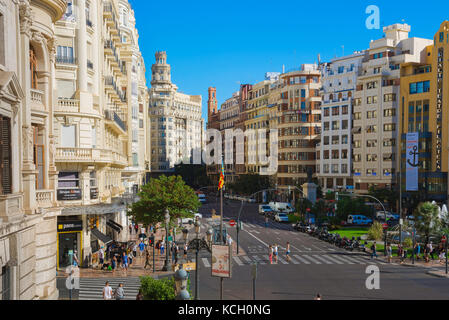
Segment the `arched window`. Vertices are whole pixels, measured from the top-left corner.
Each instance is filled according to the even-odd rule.
[[[37,71],[37,59],[36,54],[34,49],[30,44],[30,52],[29,50],[30,58],[30,66],[31,84],[31,88],[36,89],[38,88]]]

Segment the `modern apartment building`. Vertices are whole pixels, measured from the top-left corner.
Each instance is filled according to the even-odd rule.
[[[362,61],[365,57],[365,52],[356,52],[350,55],[333,59],[328,63],[320,65],[322,76],[322,86],[321,93],[322,97],[321,114],[321,122],[322,126],[321,141],[317,146],[317,166],[316,170],[319,183],[325,192],[328,190],[350,190],[354,188],[353,178],[351,173],[352,157],[352,124],[353,98],[358,75],[361,69]]]
[[[0,300],[9,300],[57,299],[58,291],[56,287],[57,241],[57,217],[62,212],[55,195],[58,179],[55,150],[56,140],[52,119],[57,103],[54,93],[57,86],[54,76],[55,71],[56,47],[54,23],[61,18],[66,10],[67,4],[63,0],[0,1],[0,172]]]
[[[145,125],[147,117],[143,107],[149,102],[145,82],[145,68],[138,44],[138,37],[133,12],[127,1],[72,0],[66,13],[56,24],[56,67],[55,72],[56,94],[53,123],[55,142],[55,160],[58,173],[57,190],[57,201],[63,209],[58,221],[58,269],[69,265],[69,250],[77,250],[81,265],[86,266],[97,263],[97,253],[100,245],[106,243],[111,239],[124,240],[127,232],[121,232],[128,224],[123,196],[135,192],[145,176],[146,145],[145,140]],[[74,225],[79,227],[65,227]]]
[[[171,82],[171,68],[167,61],[167,56],[166,52],[160,51],[155,54],[156,62],[152,66],[152,76],[149,103],[149,119],[148,134],[151,138],[150,146],[151,150],[151,175],[156,176],[162,174],[168,174],[173,173],[175,164],[182,163],[193,163],[194,158],[201,159],[201,153],[203,149],[203,141],[204,121],[202,117],[202,97],[199,95],[192,96],[179,92],[177,86]]]
[[[425,47],[432,44],[431,40],[416,38],[409,38],[410,26],[406,24],[396,24],[382,28],[386,36],[371,42],[365,59],[362,64],[361,74],[357,79],[356,91],[354,95],[353,109],[353,170],[355,190],[362,193],[367,192],[371,186],[386,189],[392,189],[396,183],[398,132],[398,118],[400,90],[400,65],[404,63],[419,63],[426,52]]]
[[[401,65],[401,80],[399,122],[399,129],[401,142],[398,146],[398,153],[402,155],[398,160],[398,168],[401,167],[402,193],[405,208],[413,197],[421,201],[428,201],[447,202],[447,197],[448,147],[448,112],[443,111],[448,109],[448,100],[449,94],[447,85],[449,72],[449,66],[446,62],[445,56],[449,54],[449,45],[448,41],[449,21],[444,21],[434,38],[433,44],[426,48],[420,62],[409,62]],[[406,162],[407,133],[419,133],[417,159],[419,164],[417,181],[418,191],[407,189],[407,181]]]
[[[280,95],[278,105],[280,115],[278,122],[279,144],[279,157],[277,179],[278,188],[287,190],[289,186],[296,186],[304,184],[307,180],[307,173],[310,169],[315,177],[316,162],[315,157],[316,145],[319,141],[321,130],[321,97],[320,93],[321,81],[321,73],[317,65],[309,64],[304,64],[300,68],[281,74],[280,78],[283,84]]]

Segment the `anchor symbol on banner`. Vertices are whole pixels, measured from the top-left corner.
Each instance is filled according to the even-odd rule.
[[[415,146],[413,147],[413,151],[410,151],[409,155],[413,155],[413,162],[412,164],[408,158],[407,160],[408,164],[413,167],[418,167],[419,165],[419,161],[417,161],[417,156],[419,156],[418,148],[419,147]]]

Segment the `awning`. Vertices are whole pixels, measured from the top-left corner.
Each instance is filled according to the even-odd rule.
[[[101,232],[96,228],[93,228],[91,231],[94,236],[99,240],[101,241],[106,245],[113,241],[110,237],[106,235]]]
[[[108,220],[106,223],[107,226],[111,227],[111,228],[119,233],[121,232],[121,229],[116,225],[111,222],[111,220]]]
[[[109,222],[122,230],[123,230],[123,227],[119,224],[113,220],[111,219],[109,219]]]

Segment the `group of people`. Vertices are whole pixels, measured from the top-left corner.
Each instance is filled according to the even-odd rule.
[[[273,259],[276,264],[279,262],[278,261],[279,249],[279,245],[277,244],[272,244],[274,245],[269,245],[269,258],[270,264],[273,264]],[[287,261],[290,261],[290,243],[288,242],[286,243],[285,254]]]
[[[440,263],[446,259],[445,250],[443,243],[440,243],[438,247],[433,246],[432,242],[428,242],[428,243],[424,245],[421,243],[417,242],[414,246],[409,258],[413,260],[414,257],[417,261],[422,259],[426,262],[430,262],[430,259],[435,260],[435,256],[438,256]],[[403,264],[408,256],[408,250],[399,244],[397,250],[397,254],[400,259],[400,263]],[[385,250],[386,252],[387,262],[391,263],[393,256],[393,251],[391,243],[387,243]],[[375,241],[371,246],[371,258],[378,258],[376,242]]]
[[[102,295],[104,300],[122,300],[125,298],[125,294],[124,290],[123,285],[122,283],[119,284],[117,288],[113,291],[110,285],[109,286],[109,281],[106,281],[105,286],[103,289]],[[136,300],[143,300],[144,296],[143,298],[142,290],[139,290],[139,291],[136,297]]]

